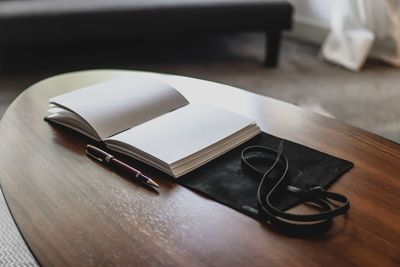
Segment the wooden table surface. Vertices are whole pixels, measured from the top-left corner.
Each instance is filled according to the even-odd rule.
[[[352,161],[356,165],[333,185],[332,190],[350,197],[351,206],[348,216],[335,219],[332,229],[324,235],[311,238],[289,237],[274,231],[269,227],[238,212],[199,195],[162,177],[154,177],[161,187],[158,195],[121,176],[117,175],[87,158],[84,152],[87,139],[59,127],[54,127],[43,121],[50,97],[91,84],[131,73],[127,71],[98,70],[73,73],[53,77],[35,84],[20,95],[7,110],[0,124],[0,181],[7,202],[20,231],[40,264],[44,266],[323,266],[400,266],[400,145],[367,132],[280,101],[246,92],[239,89],[215,83],[183,77],[152,74],[169,82],[192,102],[203,102],[223,107],[255,118],[264,131]]]

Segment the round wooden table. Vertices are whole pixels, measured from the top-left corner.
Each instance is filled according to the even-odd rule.
[[[6,199],[13,216],[26,242],[41,265],[48,266],[327,266],[398,266],[400,262],[400,199],[400,145],[367,132],[280,101],[257,95],[225,85],[184,77],[148,73],[170,83],[192,102],[201,102],[222,107],[255,118],[264,131],[352,161],[356,167],[347,173],[333,186],[333,190],[348,196],[352,204],[348,217],[336,220],[330,232],[322,236],[309,239],[294,238],[275,232],[267,226],[227,207],[205,198],[162,177],[154,177],[161,187],[158,195],[88,159],[84,152],[87,139],[70,130],[54,127],[44,121],[49,97],[123,75],[128,75],[133,72],[113,70],[98,70],[71,73],[50,78],[33,85],[19,96],[9,107],[0,124],[0,181]]]

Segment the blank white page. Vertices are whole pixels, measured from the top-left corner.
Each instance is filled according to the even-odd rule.
[[[175,162],[193,154],[227,137],[252,124],[254,120],[235,113],[210,106],[198,104],[190,104],[186,106],[142,124],[108,139],[115,140],[128,144],[144,152],[157,158],[170,165]]]
[[[95,129],[102,140],[115,134],[145,122],[170,111],[188,104],[188,101],[176,90],[164,82],[154,79],[138,75],[134,76],[125,77],[97,84],[65,94],[51,98],[49,102],[66,108],[78,114]]]

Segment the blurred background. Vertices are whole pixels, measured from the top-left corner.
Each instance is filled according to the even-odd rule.
[[[396,25],[400,16],[398,1],[341,0],[292,0],[292,29],[284,31],[280,49],[279,65],[274,68],[266,68],[264,64],[266,39],[264,32],[256,30],[219,32],[209,31],[210,25],[200,32],[188,30],[170,34],[168,28],[162,30],[163,34],[146,33],[146,25],[133,25],[127,20],[123,27],[123,34],[112,34],[124,21],[100,30],[81,29],[79,25],[98,24],[99,14],[106,13],[110,21],[116,20],[122,10],[130,10],[137,6],[156,10],[164,5],[203,3],[213,5],[218,2],[248,3],[253,2],[275,5],[285,1],[260,0],[256,1],[197,1],[193,0],[183,1],[133,1],[96,1],[2,0],[0,4],[0,52],[0,115],[4,112],[13,99],[23,90],[35,82],[53,75],[78,70],[104,68],[142,70],[183,75],[224,83],[286,101],[367,130],[400,143],[400,97],[398,59],[398,43],[400,32]],[[155,22],[163,12],[162,8],[150,19]],[[210,24],[208,16],[204,16],[203,24]],[[274,16],[281,17],[278,11]],[[381,44],[388,44],[387,49]],[[101,30],[107,34],[101,35]],[[75,36],[74,32],[81,33]]]

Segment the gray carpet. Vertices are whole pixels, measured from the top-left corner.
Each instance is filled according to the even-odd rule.
[[[145,70],[183,75],[206,79],[236,86],[250,91],[284,100],[336,118],[340,120],[375,133],[400,143],[400,70],[375,62],[368,62],[362,73],[353,73],[320,60],[318,47],[286,39],[284,40],[279,69],[267,69],[262,67],[264,40],[261,34],[245,34],[215,38],[202,38],[187,41],[169,42],[153,45],[131,46],[115,49],[102,48],[93,51],[93,46],[63,49],[45,50],[40,56],[29,50],[22,56],[19,51],[0,62],[0,115],[4,112],[7,106],[24,88],[37,81],[56,74],[75,70],[91,68],[113,68]],[[4,201],[0,196],[0,245],[0,264],[12,266],[34,266],[35,262],[19,236],[6,209]]]
[[[23,240],[17,229],[8,209],[1,191],[0,189],[0,266],[6,267],[7,266],[11,267],[28,266],[37,266],[37,264]]]

